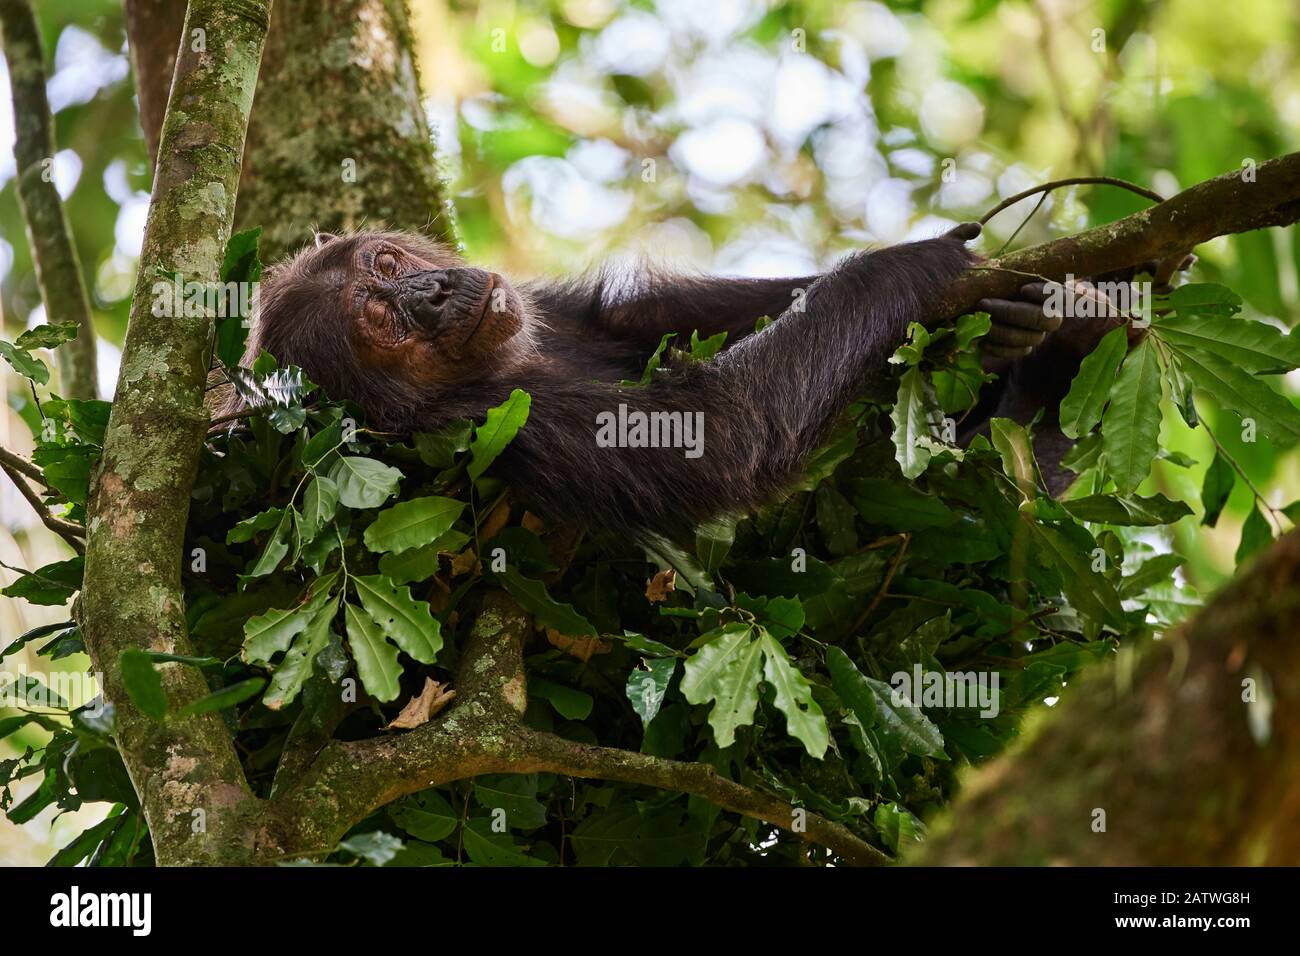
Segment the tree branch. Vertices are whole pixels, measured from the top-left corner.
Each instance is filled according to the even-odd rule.
[[[527,704],[522,645],[532,628],[532,621],[503,591],[487,594],[464,648],[457,679],[458,702],[445,716],[410,733],[328,745],[299,786],[287,791],[274,815],[298,829],[290,843],[309,853],[327,852],[350,826],[398,797],[431,787],[483,774],[551,772],[564,775],[632,783],[698,796],[728,810],[779,826],[804,840],[826,846],[844,861],[860,866],[890,863],[890,858],[845,827],[811,812],[801,813],[787,801],[723,777],[708,764],[668,760],[628,750],[579,744],[525,727],[520,720]]]
[[[29,0],[0,0],[0,33],[9,69],[15,126],[16,190],[25,223],[35,271],[48,322],[76,322],[78,335],[58,349],[61,388],[65,397],[80,399],[97,398],[96,338],[87,293],[64,207],[53,182],[51,165],[56,149],[52,120],[46,93],[46,77],[39,33]]]
[[[48,529],[61,536],[73,549],[78,554],[84,554],[84,546],[81,539],[85,532],[82,527],[74,523],[60,519],[51,514],[45,505],[15,467],[0,456],[0,471],[3,471],[36,512],[41,521]]]
[[[25,476],[45,486],[44,476],[42,469],[26,458],[0,445],[0,462],[4,463]]]
[[[1196,245],[1217,237],[1272,226],[1285,226],[1300,220],[1300,153],[1292,153],[1253,167],[1253,180],[1247,181],[1246,170],[1230,172],[1194,186],[1154,206],[1108,224],[992,259],[960,276],[946,294],[939,314],[950,317],[968,311],[982,298],[1009,296],[1028,280],[1036,278],[1062,280],[1066,275],[1093,276],[1132,268],[1149,261],[1168,259],[1191,250]]]
[[[201,30],[205,48],[180,47],[164,128],[120,375],[100,463],[87,506],[89,536],[79,618],[88,651],[104,678],[104,694],[116,707],[115,733],[121,754],[141,800],[160,864],[248,863],[273,840],[259,821],[262,806],[251,795],[229,735],[218,713],[154,721],[136,708],[124,687],[118,661],[125,650],[144,648],[186,656],[192,653],[185,620],[181,568],[189,499],[208,422],[202,400],[207,371],[203,353],[211,335],[211,319],[177,307],[155,316],[152,276],[180,274],[184,281],[216,281],[231,228],[242,151],[269,14],[267,0],[192,0],[187,11],[185,36]],[[207,694],[209,688],[196,668],[169,662],[158,667],[170,703],[175,711]]]

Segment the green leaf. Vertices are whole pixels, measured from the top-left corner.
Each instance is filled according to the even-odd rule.
[[[468,472],[470,479],[476,481],[514,438],[527,421],[531,403],[531,395],[519,389],[514,389],[504,404],[488,410],[484,423],[476,428],[470,451],[471,457]]]
[[[1132,526],[1154,526],[1170,524],[1191,513],[1191,509],[1184,502],[1172,500],[1163,495],[1125,497],[1106,494],[1100,494],[1061,502],[1063,507],[1076,518],[1090,522]]]
[[[297,514],[294,509],[290,508],[283,513],[275,530],[267,542],[261,554],[247,573],[247,577],[253,578],[267,575],[273,572],[288,553],[294,524]]]
[[[1072,605],[1082,613],[1096,620],[1119,628],[1123,627],[1123,609],[1118,595],[1110,581],[1092,569],[1091,554],[1082,550],[1058,529],[1049,525],[1030,521],[1028,525],[1034,537],[1039,555],[1044,561],[1059,572],[1064,592]]]
[[[78,333],[78,325],[75,321],[52,324],[43,324],[22,332],[13,343],[18,348],[28,350],[39,348],[53,349],[75,338]]]
[[[991,316],[985,312],[972,312],[959,317],[955,327],[955,336],[958,349],[967,350],[975,340],[985,335],[991,330],[992,324]]]
[[[735,540],[736,519],[732,517],[722,517],[701,524],[696,529],[696,554],[704,570],[710,574],[715,573],[723,563]]]
[[[1201,495],[1204,512],[1201,524],[1211,527],[1215,527],[1233,489],[1236,478],[1236,473],[1229,461],[1220,453],[1216,451],[1214,459],[1203,480]]]
[[[497,576],[502,584],[511,595],[544,626],[554,629],[567,636],[597,636],[597,630],[588,620],[569,604],[559,602],[552,598],[542,582],[524,577],[512,567]]]
[[[841,700],[855,716],[863,730],[871,728],[876,722],[876,695],[868,683],[865,677],[842,649],[833,646],[827,649],[826,659],[834,690]]]
[[[1235,564],[1239,567],[1251,556],[1270,545],[1273,540],[1273,530],[1267,518],[1256,504],[1248,515],[1243,525],[1239,543],[1234,556]]]
[[[451,528],[465,508],[465,502],[438,496],[431,496],[411,499],[397,504],[381,512],[364,533],[364,542],[371,551],[399,553],[432,542]]]
[[[419,839],[430,842],[439,842],[454,833],[460,821],[460,815],[441,794],[432,790],[426,790],[391,807],[387,813],[402,830]]]
[[[859,514],[869,523],[900,531],[911,531],[951,525],[958,520],[958,515],[936,496],[927,494],[907,484],[886,479],[866,478],[853,483],[853,502]]]
[[[1211,354],[1195,350],[1178,349],[1177,355],[1182,368],[1192,379],[1196,387],[1210,393],[1220,405],[1241,417],[1255,419],[1262,432],[1279,443],[1290,444],[1300,440],[1300,413],[1292,403],[1262,381]]]
[[[461,419],[452,422],[433,433],[417,432],[412,437],[414,446],[421,459],[425,464],[438,469],[445,469],[454,465],[456,454],[469,450],[474,428],[473,422],[467,419]]]
[[[385,465],[375,459],[364,457],[341,457],[330,470],[329,476],[338,486],[340,503],[349,508],[363,509],[377,507],[397,491],[399,481],[405,476],[399,469]]]
[[[385,639],[378,626],[369,615],[350,603],[344,603],[348,640],[362,682],[368,694],[381,702],[393,701],[400,692],[399,678],[402,670],[398,661],[398,649]]]
[[[50,371],[43,361],[34,357],[24,350],[17,347],[12,343],[0,339],[0,354],[18,374],[38,384],[43,385],[48,384]]]
[[[715,636],[701,647],[685,664],[681,690],[690,704],[703,704],[714,700],[708,719],[718,746],[727,747],[734,743],[736,727],[751,725],[758,702],[758,687],[763,659],[762,644],[756,639],[752,627],[742,623],[732,623],[715,632]]]
[[[243,543],[249,541],[259,533],[278,527],[284,514],[283,508],[274,507],[242,520],[232,527],[227,534],[226,540],[227,544]]]
[[[1068,438],[1077,439],[1091,431],[1101,419],[1103,410],[1116,380],[1116,374],[1127,351],[1127,330],[1123,327],[1112,330],[1104,336],[1094,351],[1083,359],[1069,391],[1060,404],[1060,429]]]
[[[351,580],[364,607],[384,634],[418,662],[433,664],[443,643],[438,620],[432,616],[429,603],[412,599],[409,587],[397,585],[382,575],[354,576]]]
[[[258,694],[267,683],[264,677],[252,677],[236,683],[209,694],[187,705],[179,711],[179,716],[190,716],[227,709],[233,707]]]
[[[690,356],[696,361],[708,361],[715,357],[724,345],[728,334],[725,330],[702,340],[699,337],[698,329],[691,332],[690,349]]]
[[[61,493],[74,503],[85,505],[87,496],[90,470],[99,452],[91,446],[75,445],[56,447],[47,445],[38,447],[32,457],[34,462],[42,467],[45,483]]]
[[[81,586],[84,567],[84,557],[77,556],[67,560],[51,563],[19,577],[11,584],[0,590],[0,595],[13,598],[22,598],[33,604],[44,606],[60,606],[66,604]]]
[[[594,705],[594,699],[586,692],[535,676],[529,681],[528,691],[530,695],[545,700],[552,705],[559,715],[569,720],[585,720],[590,714]]]
[[[1031,499],[1036,496],[1036,467],[1031,443],[1026,428],[1011,420],[1004,418],[991,418],[990,423],[990,436],[993,445],[1001,457],[1004,473],[1014,482],[1025,497]]]
[[[1186,561],[1181,555],[1172,553],[1154,555],[1146,561],[1132,574],[1122,579],[1119,586],[1119,592],[1122,598],[1134,598],[1153,585],[1172,580],[1174,572]]]
[[[1163,341],[1180,349],[1199,349],[1252,373],[1277,373],[1300,367],[1300,342],[1286,335],[1270,324],[1242,319],[1197,315],[1190,315],[1163,319],[1154,325],[1152,331]]]
[[[939,730],[920,709],[901,694],[899,703],[894,703],[894,690],[890,685],[872,678],[862,678],[875,697],[875,710],[877,717],[875,727],[882,737],[892,742],[904,752],[943,759],[948,759],[943,746],[943,737]]]
[[[336,616],[338,608],[338,597],[327,600],[314,611],[302,632],[298,634],[275,670],[269,687],[262,701],[263,705],[272,710],[279,710],[293,702],[312,673],[312,663],[330,641],[331,625]]]
[[[302,518],[299,525],[300,538],[303,544],[310,543],[333,518],[339,502],[339,488],[330,478],[321,476],[312,478],[304,494]]]
[[[669,332],[662,336],[654,352],[647,361],[641,377],[637,383],[628,382],[624,384],[634,384],[642,387],[648,385],[661,366],[663,355],[669,344],[676,336],[677,332]]]
[[[759,640],[765,657],[764,672],[765,681],[774,688],[776,706],[786,717],[788,732],[803,743],[808,753],[817,760],[823,758],[829,744],[829,730],[825,716],[813,698],[811,684],[793,663],[782,645],[766,630],[762,630]]]
[[[626,685],[625,692],[634,710],[640,718],[644,727],[650,723],[658,713],[665,695],[676,669],[677,661],[675,657],[642,659],[642,664],[646,669],[633,670],[629,675]]]
[[[124,687],[135,706],[143,713],[155,721],[162,721],[166,717],[168,704],[159,673],[147,653],[137,649],[128,649],[119,656],[119,668]]]
[[[396,584],[401,584],[424,580],[438,571],[438,555],[442,552],[459,553],[470,540],[466,533],[452,528],[430,544],[398,554],[388,553],[379,560],[379,570]]]
[[[511,839],[509,834],[497,833],[492,830],[492,820],[479,818],[470,821],[462,830],[465,852],[473,863],[483,866],[524,867],[541,867],[547,865],[545,861],[526,855]]]
[[[931,456],[929,448],[918,443],[918,439],[930,436],[926,402],[924,377],[917,367],[909,367],[900,378],[896,400],[890,414],[893,425],[893,441],[895,448],[895,457],[905,478],[914,479],[925,471]]]
[[[1138,345],[1126,359],[1111,393],[1111,402],[1102,420],[1103,452],[1107,469],[1121,495],[1133,492],[1147,475],[1158,451],[1161,419],[1161,373],[1155,344],[1148,338]]]

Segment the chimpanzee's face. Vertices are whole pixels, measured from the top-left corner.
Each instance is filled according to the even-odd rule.
[[[497,274],[462,264],[455,257],[437,250],[381,235],[356,243],[349,284],[344,294],[350,335],[360,363],[390,370],[410,380],[454,381],[458,372],[493,355],[521,331],[527,319],[523,302],[512,286]]]
[[[340,237],[321,234],[314,245],[270,272],[262,290],[256,347],[268,349],[283,364],[297,364],[332,396],[361,402],[374,393],[377,381],[385,377],[424,390],[483,375],[487,369],[512,362],[510,357],[527,349],[529,316],[524,300],[502,276],[467,265],[447,248],[414,235],[376,232]]]

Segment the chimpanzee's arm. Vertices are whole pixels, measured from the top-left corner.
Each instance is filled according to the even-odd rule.
[[[869,376],[884,371],[887,358],[903,339],[909,322],[934,320],[941,295],[955,277],[975,259],[961,243],[978,232],[977,228],[952,236],[854,255],[810,284],[802,311],[787,309],[776,322],[709,361],[676,369],[641,388],[596,383],[544,384],[534,390],[529,423],[507,449],[503,464],[535,509],[553,517],[633,532],[646,529],[670,534],[687,530],[699,521],[726,511],[750,508],[774,497],[797,475],[806,456],[820,445],[838,414],[860,394]],[[605,421],[604,437],[619,437],[617,423],[656,413],[678,414],[703,423],[703,442],[695,447],[603,447],[601,421]]]
[[[776,317],[800,302],[818,276],[795,278],[743,278],[676,275],[652,271],[625,275],[610,273],[556,282],[539,281],[524,286],[544,321],[555,327],[566,325],[588,328],[653,349],[665,333],[677,332],[687,337],[694,330],[703,338],[725,330],[728,345],[753,332],[758,319],[764,316]]]

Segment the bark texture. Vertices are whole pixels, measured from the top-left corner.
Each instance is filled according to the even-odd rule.
[[[1292,532],[1255,560],[1198,615],[1176,631],[1139,649],[1126,649],[1112,666],[1099,666],[1066,690],[1061,703],[1028,726],[1016,748],[972,775],[960,797],[913,861],[925,864],[1145,866],[1300,865],[1300,653],[1295,624],[1300,607],[1300,532]]]
[[[218,714],[155,721],[137,710],[126,692],[119,667],[122,652],[133,648],[189,655],[180,573],[188,504],[208,417],[202,401],[212,320],[174,307],[171,315],[154,315],[153,284],[158,277],[180,274],[182,281],[216,282],[230,230],[243,145],[269,13],[267,0],[193,0],[185,28],[204,31],[203,51],[186,46],[179,57],[165,125],[116,395],[87,510],[88,541],[79,619],[87,648],[105,679],[105,696],[115,704],[118,745],[141,800],[160,863],[244,862],[259,840],[256,813],[232,744]],[[168,697],[178,706],[206,695],[208,687],[197,669],[171,663],[159,667]]]
[[[88,399],[97,397],[96,338],[84,279],[72,240],[68,219],[52,178],[52,161],[56,151],[52,119],[46,94],[46,74],[38,28],[29,0],[0,0],[0,32],[9,72],[15,125],[16,188],[48,323],[77,323],[78,335],[57,350],[61,393],[65,398]]]
[[[258,101],[253,117],[237,215],[237,228],[262,227],[262,258],[269,263],[309,241],[315,230],[334,231],[389,227],[413,230],[454,243],[453,214],[436,164],[432,138],[422,109],[405,0],[279,0],[275,6]]]
[[[159,143],[187,6],[186,0],[128,0],[124,5],[127,34],[138,94],[140,119],[151,167],[156,166]]]

